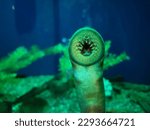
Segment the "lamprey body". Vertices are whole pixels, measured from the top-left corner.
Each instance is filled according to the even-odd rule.
[[[103,40],[101,36],[97,31],[93,29],[88,27],[84,27],[76,31],[73,35],[70,40],[69,47],[69,52],[71,63],[72,63],[74,78],[75,85],[78,97],[78,99],[81,111],[82,112],[92,113],[105,112],[105,97],[103,79],[103,64],[105,48],[104,49],[104,44]]]

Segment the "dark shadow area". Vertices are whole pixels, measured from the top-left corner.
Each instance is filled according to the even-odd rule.
[[[15,0],[15,22],[17,31],[19,34],[30,33],[33,29],[35,24],[36,16],[36,1],[34,0]]]

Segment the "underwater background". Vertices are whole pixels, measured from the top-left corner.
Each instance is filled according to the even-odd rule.
[[[113,64],[121,63],[111,68],[109,64],[110,69],[106,70],[104,74],[105,79],[104,83],[107,87],[106,112],[150,112],[150,105],[149,101],[150,91],[150,48],[149,40],[150,28],[150,10],[150,0],[0,0],[0,71],[0,112],[80,112],[79,106],[73,103],[77,102],[75,89],[61,86],[73,86],[73,81],[67,78],[67,82],[62,81],[62,77],[57,76],[61,69],[70,68],[65,64],[59,64],[66,62],[59,59],[62,55],[60,52],[64,51],[65,47],[69,44],[69,40],[74,32],[80,28],[88,26],[97,30],[103,38],[109,51],[113,54],[120,55],[121,59],[118,58]],[[22,53],[28,53],[35,58],[29,56],[23,57],[22,63],[18,63],[21,67],[17,67],[17,61],[16,66],[11,68],[11,57],[23,54]],[[8,56],[9,65],[3,59]],[[46,54],[43,57],[43,52],[39,50],[44,50]],[[112,55],[112,59],[116,59],[114,55]],[[122,85],[126,89],[122,91]],[[56,86],[56,88],[49,87],[47,86]],[[111,63],[111,57],[108,61]],[[70,76],[71,71],[67,76],[66,77]],[[56,75],[56,79],[52,77]],[[125,103],[121,103],[123,99]],[[17,79],[10,79],[14,77]],[[29,53],[26,49],[30,50]],[[24,88],[21,86],[27,86]],[[142,103],[143,99],[145,102]],[[24,62],[26,60],[29,62]],[[19,79],[21,78],[25,81]]]
[[[146,84],[150,84],[150,71],[149,67],[150,63],[149,39],[150,29],[149,22],[150,24],[150,15],[149,11],[150,5],[150,0],[83,0],[18,0],[0,0],[0,56],[1,58],[9,53],[19,46],[31,47],[31,45],[36,44],[42,48],[48,47],[60,42],[65,44],[66,40],[70,38],[73,33],[74,32],[81,27],[88,26],[92,27],[99,31],[102,36],[104,40],[111,40],[112,42],[111,52],[118,54],[125,50],[129,56],[130,56],[131,60],[109,70],[105,73],[106,77],[113,77],[117,75],[121,75],[127,81]],[[27,75],[53,74],[57,72],[58,57],[55,58],[51,57],[46,57],[34,63],[30,66],[19,72],[19,73]]]

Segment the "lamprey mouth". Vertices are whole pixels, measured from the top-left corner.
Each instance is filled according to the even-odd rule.
[[[95,46],[94,42],[93,42],[88,38],[90,37],[86,37],[81,41],[79,41],[79,44],[78,42],[76,46],[77,48],[83,56],[90,56],[93,52],[94,48],[95,50],[96,44]]]
[[[69,53],[72,60],[77,63],[83,65],[87,65],[85,66],[91,65],[100,60],[104,55],[104,43],[102,38],[99,33],[95,30],[91,28],[87,27],[84,27],[75,32],[73,36],[72,36],[70,40]]]

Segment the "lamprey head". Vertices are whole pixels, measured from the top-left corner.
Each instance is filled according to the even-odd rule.
[[[70,40],[69,50],[69,54],[72,61],[76,63],[84,66],[88,66],[94,64],[99,61],[104,57],[104,43],[102,38],[100,34],[95,30],[89,27],[85,27],[76,31],[73,35]]]

